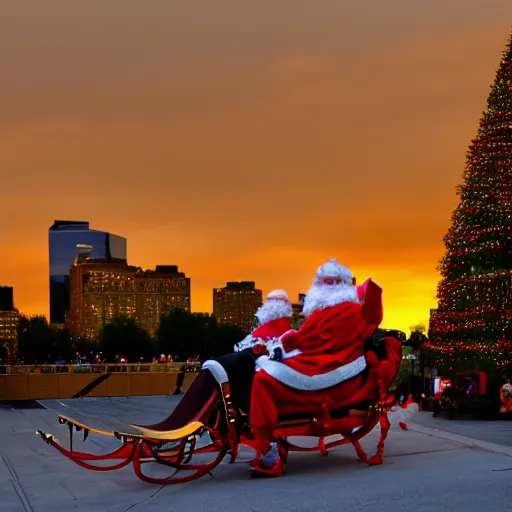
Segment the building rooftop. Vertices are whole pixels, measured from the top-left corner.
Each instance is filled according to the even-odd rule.
[[[13,287],[5,286],[0,286],[0,311],[13,311],[14,309],[13,291]]]
[[[243,281],[238,281],[234,282],[227,282],[225,289],[232,291],[253,290],[255,290],[255,282]]]
[[[97,269],[104,267],[106,269],[119,268],[124,268],[136,271],[140,268],[135,266],[129,266],[126,259],[113,259],[85,258],[77,262],[76,265],[84,266],[84,267],[88,265]]]
[[[126,264],[128,260],[114,259],[111,260],[86,258],[76,264],[94,270],[123,270],[135,273],[140,277],[171,278],[185,278],[186,276],[185,272],[180,272],[177,265],[157,265],[154,270],[150,269],[145,270],[141,267]]]
[[[186,277],[184,272],[180,272],[177,265],[156,265],[155,270],[149,269],[145,270],[144,273],[146,277]]]
[[[70,228],[74,230],[89,230],[89,222],[85,221],[77,221],[59,220],[55,220],[53,224],[49,229],[54,231],[55,230],[66,230]]]

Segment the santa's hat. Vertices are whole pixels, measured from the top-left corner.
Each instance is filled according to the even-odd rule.
[[[335,258],[331,258],[328,262],[320,266],[317,271],[316,275],[314,279],[315,284],[331,284],[329,285],[341,284],[349,286],[353,286],[353,275],[350,270],[337,262]]]
[[[266,301],[281,301],[289,303],[290,302],[289,297],[286,291],[282,289],[276,289],[268,293],[266,297]]]

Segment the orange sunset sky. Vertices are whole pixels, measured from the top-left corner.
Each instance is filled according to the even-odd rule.
[[[48,313],[48,229],[55,219],[90,220],[91,227],[127,236],[130,265],[178,264],[192,279],[192,310],[212,311],[212,287],[224,286],[226,280],[254,280],[264,292],[284,286],[292,296],[307,291],[317,266],[332,256],[351,268],[361,281],[370,275],[385,288],[385,326],[408,331],[410,325],[428,321],[429,309],[436,305],[437,264],[464,166],[466,149],[476,131],[512,22],[511,0],[360,0],[260,0],[252,2],[204,0],[171,1],[155,0],[3,0],[0,10],[0,238],[0,284],[14,286],[16,306],[25,313]]]

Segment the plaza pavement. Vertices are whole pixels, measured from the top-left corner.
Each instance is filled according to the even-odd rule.
[[[55,412],[61,412],[99,427],[118,427],[127,422],[153,423],[162,419],[175,405],[180,397],[162,396],[106,399],[90,399],[43,401],[44,408],[20,409],[0,405],[0,512],[32,511],[37,512],[85,511],[130,512],[155,511],[192,512],[332,512],[451,512],[457,510],[468,512],[503,512],[512,510],[512,458],[510,437],[500,429],[511,429],[512,423],[486,422],[489,426],[480,431],[468,424],[461,425],[463,436],[459,435],[458,423],[432,417],[427,413],[419,413],[408,423],[409,431],[392,428],[387,441],[384,465],[371,468],[358,461],[351,447],[336,448],[326,458],[317,453],[291,453],[285,475],[282,479],[251,479],[247,464],[230,465],[223,463],[213,472],[213,476],[183,485],[162,487],[151,485],[138,480],[130,466],[116,472],[99,473],[87,471],[75,465],[35,435],[37,429],[55,434],[63,443],[67,443],[67,427],[58,423]],[[117,445],[116,439],[91,435],[85,445],[92,451],[103,451]],[[374,432],[362,442],[370,453],[375,449],[379,432]],[[497,426],[499,433],[492,439],[503,441],[502,445],[494,443],[489,450],[488,432]],[[75,449],[79,449],[81,441],[77,435]],[[469,434],[481,437],[481,441],[470,438]],[[445,426],[454,432],[443,430]]]
[[[458,420],[450,420],[445,416],[433,417],[431,413],[423,412],[417,414],[412,420],[416,426],[424,427],[435,430],[469,438],[487,443],[493,443],[504,446],[510,447],[510,453],[512,453],[512,421],[500,421]]]

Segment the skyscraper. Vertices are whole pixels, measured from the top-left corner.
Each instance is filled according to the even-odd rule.
[[[69,308],[70,295],[69,288],[69,277],[70,269],[80,251],[80,245],[88,249],[90,258],[108,261],[127,261],[127,245],[126,238],[106,232],[89,229],[89,222],[77,221],[63,221],[57,220],[49,229],[49,266],[50,300],[50,324],[65,324],[66,314]]]
[[[14,309],[13,287],[5,286],[0,286],[0,311],[10,311]]]
[[[156,266],[156,270],[143,270],[139,267],[130,266],[123,262],[112,262],[87,260],[74,264],[70,273],[70,310],[68,318],[68,326],[73,333],[86,338],[95,338],[105,324],[118,317],[129,316],[135,317],[143,328],[154,334],[159,326],[161,316],[173,309],[190,310],[190,279],[175,266],[164,265]]]
[[[257,309],[262,303],[262,291],[255,288],[255,282],[228,282],[226,287],[213,290],[213,313],[217,318],[220,323],[224,323],[236,325],[246,332],[250,332],[255,322],[254,315]]]
[[[14,308],[13,291],[13,287],[0,286],[0,344],[5,346],[11,354],[15,354],[18,335],[18,330],[19,312]]]
[[[296,303],[292,303],[293,313],[293,320],[294,326],[299,327],[302,322],[303,322],[304,318],[303,314],[302,313],[303,305],[304,307],[305,294],[299,292],[298,297],[298,302]]]

